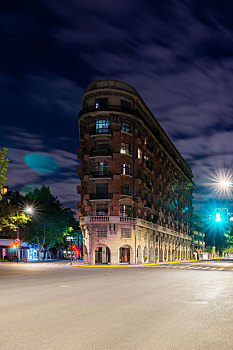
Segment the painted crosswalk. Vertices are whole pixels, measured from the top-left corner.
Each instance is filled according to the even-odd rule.
[[[230,269],[226,267],[218,267],[208,266],[202,265],[204,266],[198,265],[190,264],[192,265],[159,265],[149,266],[145,266],[143,267],[150,268],[148,267],[152,268],[167,269],[178,269],[195,270],[212,271],[233,271],[233,269]]]

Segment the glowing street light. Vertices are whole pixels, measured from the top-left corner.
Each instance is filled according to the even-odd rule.
[[[34,211],[34,208],[30,206],[27,206],[27,207],[21,210],[18,210],[17,213],[17,238],[16,240],[18,248],[20,244],[19,235],[18,219],[18,217],[19,212],[24,212],[24,213],[33,215]],[[17,248],[17,264],[19,260],[19,251]]]
[[[233,195],[233,172],[232,170],[222,169],[223,170],[218,170],[214,176],[213,174],[210,178],[211,182],[205,185],[211,186],[216,193],[220,196],[226,196],[228,197]]]

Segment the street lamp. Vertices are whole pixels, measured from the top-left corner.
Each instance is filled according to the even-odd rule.
[[[20,242],[19,237],[19,233],[18,220],[18,216],[20,212],[23,212],[27,214],[31,214],[32,215],[34,210],[33,207],[27,206],[27,207],[21,210],[18,210],[17,213],[17,237],[16,242],[18,245],[19,246]],[[19,248],[17,250],[17,264],[19,261]]]
[[[211,184],[214,188],[218,195],[222,196],[229,196],[232,194],[233,186],[233,175],[231,170],[227,170],[226,169],[222,170],[219,170],[212,178],[212,182]]]

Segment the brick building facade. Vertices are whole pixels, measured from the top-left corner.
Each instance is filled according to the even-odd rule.
[[[82,98],[82,109],[79,115],[79,123],[80,147],[78,151],[81,164],[77,171],[82,183],[78,188],[78,192],[81,196],[81,200],[78,206],[80,213],[80,223],[84,240],[84,261],[90,263],[109,263],[113,264],[124,263],[136,263],[149,262],[190,258],[192,254],[192,192],[194,188],[192,172],[184,160],[134,88],[125,83],[111,80],[106,80],[90,83]]]

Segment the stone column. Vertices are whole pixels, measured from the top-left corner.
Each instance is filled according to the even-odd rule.
[[[115,265],[119,264],[118,255],[118,250],[112,252],[111,250],[111,265]]]
[[[131,248],[130,251],[130,264],[135,264],[135,252],[133,248]]]

